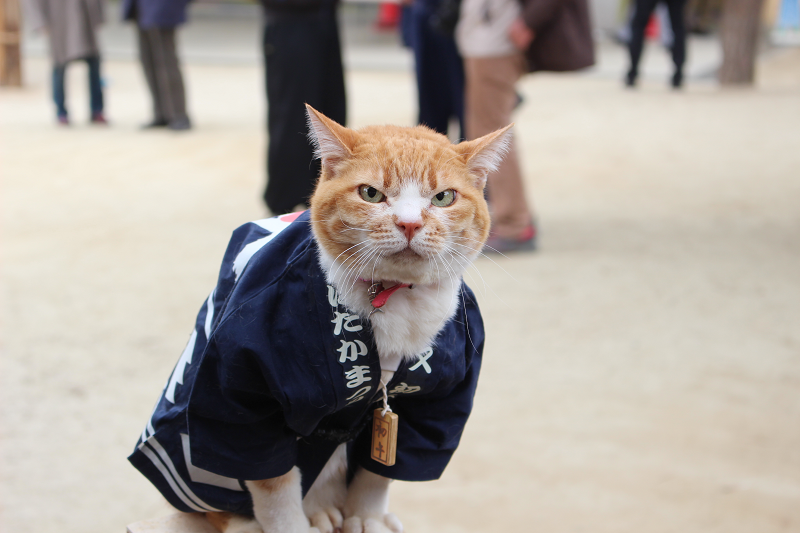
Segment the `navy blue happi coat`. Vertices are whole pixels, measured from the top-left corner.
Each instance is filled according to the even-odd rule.
[[[381,396],[379,355],[368,324],[340,303],[335,289],[328,285],[317,259],[318,251],[307,212],[248,223],[235,231],[226,253],[216,287],[198,313],[196,326],[129,460],[160,490],[173,506],[185,512],[222,510],[252,515],[251,500],[242,481],[271,478],[285,474],[296,464],[302,469],[303,492],[307,491],[336,447],[347,441],[349,462],[385,477],[409,481],[433,480],[439,478],[456,448],[470,412],[477,383],[484,340],[483,323],[473,294],[464,284],[457,315],[444,326],[431,349],[402,364],[387,387],[392,410],[399,415],[399,431],[395,466],[387,467],[370,459],[371,413]]]

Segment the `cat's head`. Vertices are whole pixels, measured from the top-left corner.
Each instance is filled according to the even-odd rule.
[[[307,105],[310,136],[322,164],[319,181],[310,202],[313,231],[323,254],[352,280],[356,278],[426,284],[459,277],[480,251],[489,233],[490,216],[483,192],[488,174],[497,168],[510,143],[510,126],[475,140],[454,145],[444,136],[424,127],[371,126],[356,130],[344,128]]]

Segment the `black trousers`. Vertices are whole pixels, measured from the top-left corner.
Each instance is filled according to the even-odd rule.
[[[266,76],[268,144],[267,151],[267,182],[264,197],[267,206],[274,215],[290,212],[299,204],[308,204],[318,177],[321,164],[313,159],[313,150],[307,136],[308,131],[305,102],[340,124],[346,123],[346,99],[339,33],[335,6],[327,6],[317,10],[301,12],[281,12],[265,8],[263,43]]]
[[[406,12],[410,19],[410,43],[414,51],[419,110],[418,123],[423,124],[447,136],[450,119],[457,119],[460,130],[458,138],[465,139],[464,126],[464,70],[462,61],[453,38],[439,33],[430,26],[432,11],[440,2],[416,0]]]
[[[154,120],[167,122],[186,118],[186,100],[184,83],[176,50],[175,33],[175,28],[157,28],[143,29],[139,26],[138,30],[140,58],[148,86],[152,96]]]
[[[644,43],[645,30],[649,20],[658,3],[662,1],[667,5],[672,29],[674,36],[672,48],[672,56],[676,73],[682,73],[686,55],[686,34],[684,12],[686,0],[636,0],[634,14],[631,24],[631,36],[629,44],[630,62],[631,60],[630,74],[634,79],[638,74],[638,67]]]

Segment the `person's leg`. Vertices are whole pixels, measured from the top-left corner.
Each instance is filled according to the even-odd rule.
[[[323,28],[324,40],[325,44],[322,49],[325,54],[323,61],[324,78],[318,90],[322,104],[320,108],[314,107],[330,118],[342,125],[346,124],[347,114],[345,80],[341,52],[341,43],[336,9],[333,5],[322,10],[322,19],[320,23]],[[328,11],[327,16],[324,11]]]
[[[153,121],[144,127],[157,127],[166,126],[168,122],[158,86],[156,75],[156,70],[152,38],[154,30],[145,30],[137,26],[140,60],[151,96],[153,105]]]
[[[174,28],[160,28],[152,30],[153,55],[156,85],[163,106],[164,116],[167,120],[171,129],[181,130],[190,128],[190,124],[186,110],[185,87],[176,48],[175,32]]]
[[[88,69],[90,96],[90,110],[91,114],[90,121],[98,123],[106,123],[105,119],[103,115],[104,105],[100,67],[100,56],[94,56],[86,58]]]
[[[463,116],[463,83],[464,78],[462,62],[453,39],[440,34],[431,28],[429,21],[431,15],[428,5],[421,1],[413,3],[411,7],[412,29],[412,42],[414,51],[419,113],[418,123],[423,124],[447,136],[450,118],[458,118],[460,123]]]
[[[511,123],[511,115],[517,100],[515,84],[524,70],[524,59],[520,54],[501,57],[483,58],[465,58],[466,84],[466,125],[468,139],[474,139],[490,133]],[[532,214],[527,203],[521,169],[514,140],[511,147],[497,172],[490,174],[487,181],[488,196],[492,218],[492,233],[501,239],[520,240],[533,240]]]
[[[459,126],[459,130],[458,139],[466,139],[466,131],[464,111],[465,99],[464,93],[465,87],[465,76],[462,58],[459,53],[454,39],[449,39],[449,45],[442,51],[448,56],[445,61],[445,67],[447,71],[447,78],[446,76],[450,105],[450,117],[457,119]]]
[[[638,69],[644,43],[645,33],[646,27],[658,0],[636,0],[634,14],[631,23],[631,35],[629,44],[630,68],[626,76],[626,83],[629,87],[634,85],[638,76]]]
[[[301,203],[307,206],[319,173],[319,162],[313,159],[313,149],[306,136],[307,130],[306,103],[319,110],[326,106],[325,63],[328,43],[324,40],[325,18],[333,15],[325,9],[319,12],[293,13],[267,12],[264,31],[265,74],[268,106],[267,113],[268,140],[267,155],[267,183],[264,194],[265,203],[273,214],[288,213]],[[344,108],[337,111],[344,115]]]
[[[68,124],[68,113],[65,102],[66,98],[65,89],[65,79],[66,63],[61,65],[56,65],[53,67],[52,80],[52,94],[54,102],[56,106],[57,116],[59,123],[64,124]]]
[[[667,0],[667,4],[673,36],[672,51],[672,57],[675,67],[671,83],[673,87],[677,88],[682,86],[683,78],[683,71],[686,55],[686,39],[685,10],[686,0]]]

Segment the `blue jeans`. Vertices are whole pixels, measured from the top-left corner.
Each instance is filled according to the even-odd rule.
[[[92,56],[82,59],[87,62],[90,94],[90,106],[92,116],[103,111],[103,97],[100,72],[100,56]],[[65,74],[68,63],[54,66],[52,83],[53,85],[53,97],[57,110],[58,116],[68,116],[65,101]]]

